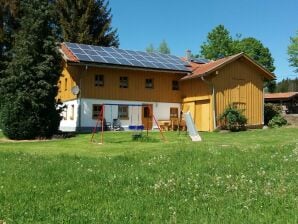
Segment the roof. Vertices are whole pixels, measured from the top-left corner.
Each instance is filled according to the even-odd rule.
[[[275,75],[268,71],[263,67],[253,60],[243,53],[239,53],[234,55],[219,59],[215,61],[211,61],[208,63],[203,64],[199,64],[194,62],[190,62],[190,63],[192,70],[192,74],[184,77],[180,80],[185,80],[190,79],[197,78],[208,75],[215,71],[232,62],[242,57],[249,61],[250,62],[255,66],[262,71],[262,74],[268,79],[274,79]]]
[[[266,93],[265,95],[265,99],[268,100],[272,100],[287,99],[294,98],[292,97],[298,96],[298,92],[286,92],[284,93]]]
[[[105,47],[90,45],[65,42],[61,44],[61,51],[65,60],[71,62],[81,64],[91,64],[105,66],[130,67],[135,68],[171,71],[182,73],[190,73],[189,64],[178,57],[173,55],[164,54],[158,53],[150,53],[139,51],[126,50],[120,49],[113,47]]]

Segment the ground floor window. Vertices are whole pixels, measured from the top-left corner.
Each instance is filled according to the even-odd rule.
[[[118,109],[118,118],[124,120],[130,119],[129,118],[128,106],[122,105],[121,107],[119,104]]]
[[[170,110],[170,118],[178,118],[178,108],[174,107],[176,108],[171,107]]]
[[[70,116],[70,120],[74,120],[74,106],[72,103],[71,107]]]
[[[66,104],[64,107],[63,116],[63,120],[67,120],[68,111],[68,107]]]
[[[102,105],[98,104],[93,104],[92,117],[92,119],[98,119],[98,117],[100,114],[102,109]]]

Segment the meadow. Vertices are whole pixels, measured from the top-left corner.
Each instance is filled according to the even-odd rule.
[[[185,133],[165,132],[167,142],[160,141],[158,133],[150,133],[150,137],[139,141],[131,141],[131,133],[125,132],[118,133],[110,132],[105,133],[105,143],[102,145],[90,143],[90,134],[80,135],[70,139],[32,142],[13,142],[6,140],[0,132],[0,219],[8,223],[153,223],[298,223],[298,128],[283,128],[279,129],[255,130],[236,133],[201,133],[204,142],[191,142]]]

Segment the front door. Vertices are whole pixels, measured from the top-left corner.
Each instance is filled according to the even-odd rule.
[[[151,104],[147,104],[142,107],[142,124],[143,124],[145,129],[148,130],[152,129],[153,123],[152,119],[153,111],[153,105]]]
[[[210,100],[203,100],[199,101],[196,101],[195,108],[195,121],[196,127],[198,131],[210,131]]]

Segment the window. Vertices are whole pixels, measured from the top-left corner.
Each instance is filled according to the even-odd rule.
[[[170,118],[178,118],[178,108],[170,108]]]
[[[66,77],[65,80],[65,89],[64,87],[65,91],[67,91],[68,83],[68,81]]]
[[[154,88],[153,79],[146,79],[145,82],[145,88],[149,88],[153,89]]]
[[[67,120],[67,117],[68,107],[69,106],[65,105],[63,115],[63,120]]]
[[[120,79],[120,88],[128,88],[128,77],[126,76],[121,76]]]
[[[104,75],[95,75],[95,86],[104,86]]]
[[[119,119],[123,119],[127,120],[129,117],[128,110],[128,106],[118,106],[118,115]]]
[[[74,120],[74,105],[71,105],[70,119],[70,120]]]
[[[59,94],[61,91],[61,79],[58,83],[58,87],[57,85],[58,89]]]
[[[179,90],[179,82],[177,80],[173,80],[172,83],[172,90]]]
[[[100,114],[102,109],[102,105],[96,104],[93,105],[92,115],[92,119],[96,119],[94,120],[98,119],[98,117]]]

